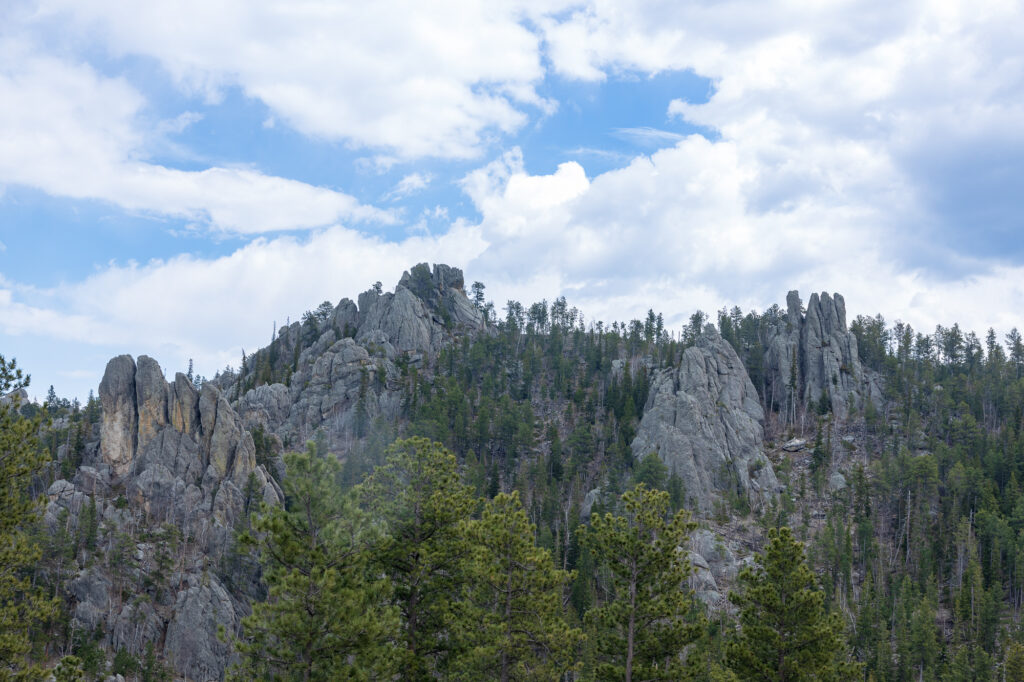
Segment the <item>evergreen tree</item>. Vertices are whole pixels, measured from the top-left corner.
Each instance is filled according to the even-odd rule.
[[[692,568],[683,549],[694,526],[687,511],[680,511],[668,520],[669,496],[667,492],[650,490],[642,483],[622,495],[625,516],[604,515],[592,517],[590,528],[580,529],[581,541],[601,564],[599,591],[605,598],[586,614],[586,621],[593,635],[593,645],[597,662],[595,673],[599,680],[677,680],[689,673],[684,661],[686,647],[698,639],[701,627],[692,621],[695,608],[693,597],[686,584]]]
[[[1024,682],[1024,646],[1019,643],[1013,643],[1007,649],[1004,664],[1004,676],[1005,682]]]
[[[31,570],[42,556],[41,548],[30,536],[30,527],[37,518],[38,504],[29,496],[29,486],[32,478],[41,468],[45,460],[37,438],[41,424],[42,414],[30,419],[19,415],[20,402],[15,394],[0,400],[0,680],[29,680],[42,679],[42,669],[29,661],[32,630],[56,614],[56,602],[45,598],[40,588],[32,583]],[[8,362],[0,354],[0,397],[28,385],[28,380],[13,360]]]
[[[555,568],[548,551],[535,545],[535,526],[529,520],[519,500],[518,492],[499,494],[485,506],[480,519],[466,524],[466,534],[474,548],[467,567],[465,600],[459,616],[460,641],[463,647],[453,667],[453,679],[478,680],[556,680],[575,667],[577,649],[583,633],[566,625],[561,596],[573,574]]]
[[[798,682],[806,680],[850,680],[858,678],[860,665],[849,662],[842,624],[837,614],[827,614],[824,605],[824,596],[807,564],[802,543],[794,538],[788,527],[768,530],[768,542],[756,565],[745,569],[739,574],[740,594],[730,593],[730,600],[739,607],[740,632],[727,647],[727,664],[740,679],[749,681],[780,682]]]
[[[243,536],[243,542],[257,546],[269,594],[265,602],[254,604],[252,614],[243,620],[243,639],[235,643],[243,661],[233,672],[234,679],[293,679],[297,680],[390,679],[396,671],[392,645],[398,634],[397,610],[385,603],[390,596],[389,584],[366,569],[370,526],[335,486],[340,464],[333,456],[318,454],[312,442],[305,453],[289,453],[284,456],[287,473],[284,482],[287,507],[266,508],[253,521],[253,535]]]
[[[454,455],[439,444],[418,437],[397,441],[387,450],[385,463],[376,469],[356,490],[364,509],[385,526],[386,534],[373,550],[373,565],[391,579],[402,618],[402,637],[405,650],[402,677],[408,680],[431,679],[447,665],[453,644],[451,624],[454,617],[453,606],[464,583],[465,563],[470,549],[463,527],[475,507],[472,490],[461,482]]]

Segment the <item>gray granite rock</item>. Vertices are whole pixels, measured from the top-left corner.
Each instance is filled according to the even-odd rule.
[[[253,355],[246,381],[258,384],[256,366],[271,367],[278,383],[261,384],[240,395],[235,405],[247,428],[259,426],[280,440],[283,447],[297,449],[321,432],[332,450],[347,450],[355,439],[365,435],[379,417],[393,422],[401,413],[403,397],[403,368],[419,368],[454,339],[462,335],[487,331],[483,315],[465,295],[463,274],[458,268],[420,263],[405,273],[392,293],[373,288],[358,296],[358,305],[343,298],[328,319],[315,324],[311,319],[284,327],[271,348],[262,349]],[[237,388],[237,378],[221,383],[222,387]]]
[[[730,587],[734,585],[738,574],[740,563],[724,539],[707,529],[697,529],[691,536],[689,557],[695,571],[691,576],[690,585],[698,598],[710,608],[715,609],[728,608],[724,595]]]
[[[147,643],[160,641],[164,631],[164,623],[151,602],[147,600],[133,600],[124,604],[114,620],[110,632],[111,645],[114,650],[124,649],[135,656],[140,658],[144,655]]]
[[[99,388],[99,398],[102,409],[100,449],[103,460],[111,466],[116,475],[123,476],[130,470],[138,435],[138,422],[135,379],[136,368],[133,358],[128,355],[121,355],[109,361]]]
[[[819,406],[824,396],[834,416],[844,420],[853,409],[862,409],[868,400],[880,405],[882,400],[881,379],[876,373],[862,366],[859,360],[856,337],[847,329],[845,301],[841,295],[812,294],[805,313],[798,292],[792,290],[787,296],[787,313],[784,321],[779,320],[770,334],[765,357],[766,379],[766,401],[791,419],[799,406],[812,409]]]
[[[730,345],[709,325],[694,346],[685,350],[680,367],[661,370],[654,375],[644,414],[632,446],[634,457],[639,459],[651,452],[657,452],[670,471],[681,476],[688,500],[699,513],[708,514],[727,491],[734,491],[746,497],[754,508],[761,508],[776,497],[778,484],[771,465],[763,452],[763,412],[758,397],[742,363]]]
[[[234,603],[227,591],[214,575],[208,574],[201,576],[191,575],[185,576],[185,585],[177,594],[173,616],[167,626],[164,647],[165,654],[179,673],[191,680],[199,681],[221,680],[232,659],[229,643],[220,641],[216,634],[222,626],[227,633],[234,632],[239,620]]]

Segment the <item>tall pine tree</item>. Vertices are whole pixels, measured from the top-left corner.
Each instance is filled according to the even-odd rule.
[[[726,656],[728,667],[742,680],[752,682],[840,681],[858,679],[860,666],[849,661],[843,626],[837,614],[826,613],[824,595],[807,563],[803,545],[794,538],[788,527],[768,530],[768,542],[756,565],[745,568],[739,575],[740,593],[730,593],[730,600],[739,607],[740,632],[728,645]]]
[[[42,414],[34,418],[25,418],[19,412],[20,403],[16,394],[6,395],[29,384],[14,361],[7,362],[0,354],[0,680],[34,680],[43,678],[43,670],[29,661],[32,630],[56,613],[57,603],[46,598],[38,587],[33,584],[31,570],[41,557],[41,548],[31,537],[30,528],[37,518],[38,504],[29,496],[29,486],[33,475],[38,473],[46,458],[39,445],[37,435],[41,425]]]
[[[330,680],[392,679],[398,662],[392,651],[398,635],[398,611],[388,604],[390,589],[388,583],[367,569],[367,552],[372,528],[338,489],[339,461],[332,455],[319,453],[312,442],[305,453],[285,454],[286,474],[284,481],[286,507],[265,508],[253,523],[254,534],[242,539],[258,548],[269,595],[265,602],[254,604],[252,614],[243,621],[243,639],[235,643],[242,659],[233,676],[237,680],[261,679]]]
[[[373,550],[373,565],[391,579],[395,592],[395,600],[402,615],[402,636],[404,648],[403,679],[412,680],[430,679],[444,671],[452,652],[454,638],[452,631],[453,607],[465,582],[465,568],[470,546],[464,533],[464,523],[471,515],[476,503],[470,488],[462,483],[454,455],[441,445],[421,437],[396,441],[387,451],[385,463],[376,469],[357,489],[358,498],[374,519],[384,525],[386,534]]]
[[[563,593],[573,574],[556,568],[548,551],[535,545],[535,526],[529,520],[519,500],[518,492],[499,494],[487,503],[479,519],[467,524],[467,536],[473,547],[466,573],[467,585],[459,616],[459,638],[463,646],[454,666],[453,679],[476,680],[556,680],[575,667],[583,632],[566,624],[562,603]]]
[[[581,541],[600,563],[598,594],[604,597],[585,616],[592,635],[596,662],[595,677],[601,680],[678,680],[689,672],[684,659],[687,646],[698,639],[701,627],[693,621],[695,610],[693,596],[686,583],[691,570],[684,548],[695,525],[690,521],[688,512],[680,511],[668,518],[669,496],[667,492],[647,489],[644,484],[622,494],[625,515],[616,517],[609,513],[592,518],[590,527],[581,529]]]

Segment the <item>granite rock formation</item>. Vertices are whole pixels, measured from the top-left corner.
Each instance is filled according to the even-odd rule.
[[[812,294],[804,313],[798,291],[790,291],[787,297],[787,311],[785,319],[778,322],[769,338],[765,355],[766,387],[766,400],[782,414],[793,416],[799,408],[820,409],[824,403],[838,419],[845,419],[853,409],[863,409],[869,400],[880,406],[882,400],[881,379],[876,373],[862,366],[859,359],[856,337],[847,329],[845,301],[840,294]]]
[[[98,443],[85,448],[84,460],[71,481],[59,479],[49,486],[45,519],[50,528],[80,529],[88,517],[95,520],[98,538],[108,547],[120,546],[118,566],[85,561],[70,582],[74,628],[104,632],[106,645],[142,657],[148,643],[161,644],[178,672],[191,680],[220,680],[231,661],[227,645],[217,639],[218,628],[233,632],[247,611],[247,590],[255,589],[256,575],[238,565],[230,572],[237,592],[233,595],[218,578],[218,568],[230,557],[236,529],[256,503],[280,504],[283,500],[282,490],[265,465],[257,463],[253,439],[221,391],[211,383],[199,390],[180,372],[169,384],[156,361],[144,355],[135,360],[125,354],[109,361],[98,393],[102,409]],[[125,585],[149,584],[145,594],[126,594]],[[178,547],[179,554],[170,559],[167,547]]]
[[[486,332],[487,327],[481,311],[466,298],[463,273],[457,268],[421,263],[405,273],[392,294],[373,288],[359,295],[358,305],[344,298],[324,320],[311,318],[283,327],[272,345],[253,355],[245,373],[220,384],[239,398],[235,406],[249,428],[261,427],[288,447],[299,447],[321,430],[331,450],[343,451],[380,417],[393,421],[401,411],[404,383],[411,369],[421,369],[429,359],[435,358],[444,346],[462,335]]]
[[[690,504],[699,513],[708,515],[727,492],[745,497],[753,507],[759,509],[777,497],[778,484],[770,462],[763,452],[763,411],[757,394],[741,361],[731,346],[709,324],[695,345],[684,352],[680,366],[658,371],[653,377],[647,404],[632,449],[637,459],[656,451],[670,471],[680,475]]]

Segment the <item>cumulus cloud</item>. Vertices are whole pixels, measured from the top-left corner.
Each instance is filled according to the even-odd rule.
[[[87,43],[98,35],[113,56],[140,55],[158,62],[182,90],[215,100],[233,86],[268,106],[267,123],[361,149],[356,170],[382,175],[422,157],[479,158],[486,151],[498,158],[465,176],[461,185],[481,218],[453,223],[442,237],[426,234],[445,213],[423,214],[401,242],[387,243],[338,227],[304,238],[259,239],[218,260],[181,256],[141,265],[116,265],[52,291],[29,291],[0,283],[0,326],[6,334],[43,333],[180,357],[208,358],[206,367],[237,361],[235,344],[263,345],[269,316],[296,315],[332,292],[351,295],[374,280],[394,282],[402,269],[421,260],[449,261],[483,282],[499,307],[512,296],[525,301],[565,294],[592,319],[628,319],[654,306],[679,325],[696,308],[712,311],[723,305],[764,308],[793,288],[844,292],[850,311],[900,317],[922,330],[957,321],[969,329],[1021,327],[1024,242],[1020,238],[1024,176],[1024,63],[1019,56],[1024,10],[1017,2],[791,3],[738,0],[710,3],[590,1],[570,3],[340,3],[198,2],[144,4],[128,13],[115,1],[40,0],[33,19],[42,33],[55,26]],[[234,231],[322,225],[342,218],[391,219],[342,193],[236,167],[182,172],[146,162],[150,132],[137,123],[145,103],[129,83],[56,58],[4,59],[0,74],[0,107],[0,181],[36,185],[54,194],[104,199],[124,207],[203,221]],[[559,93],[552,77],[591,82],[689,69],[714,83],[706,102],[666,97],[664,112],[716,135],[681,137],[654,128],[622,127],[616,133],[672,146],[635,158],[583,146],[572,155],[615,157],[621,168],[589,177],[584,163],[565,160],[550,174],[527,173],[522,151],[493,144],[554,110],[539,93]],[[434,179],[409,167],[390,196],[409,196]],[[186,114],[162,128],[171,132],[192,122]]]
[[[146,105],[141,95],[123,79],[104,77],[87,64],[76,64],[33,52],[24,43],[8,40],[0,42],[0,131],[0,182],[34,187],[56,196],[107,201],[129,210],[181,218],[222,231],[249,233],[318,227],[343,219],[392,222],[390,213],[361,204],[350,195],[285,178],[270,176],[245,167],[213,167],[200,171],[181,171],[145,161],[146,149],[163,134],[181,129],[198,119],[189,112],[147,130],[140,122],[140,113]]]
[[[407,159],[426,156],[460,158],[477,156],[491,135],[515,131],[528,120],[523,107],[550,112],[552,105],[537,94],[535,87],[543,78],[538,36],[523,26],[524,9],[513,4],[473,1],[339,3],[326,0],[291,3],[246,0],[212,3],[196,0],[171,4],[141,3],[129,12],[116,0],[40,0],[41,16],[70,23],[67,30],[100,35],[115,54],[140,54],[156,58],[181,87],[216,100],[226,86],[240,86],[248,96],[261,100],[284,122],[308,135],[379,149]]]
[[[497,304],[511,298],[529,301],[565,294],[592,319],[621,320],[642,316],[649,306],[664,312],[673,324],[680,325],[698,308],[711,312],[732,304],[761,310],[785,299],[786,290],[798,288],[806,300],[814,290],[844,293],[851,314],[880,312],[891,321],[900,318],[925,332],[955,321],[980,332],[992,325],[1003,331],[1024,323],[1014,302],[1024,302],[1024,266],[991,266],[970,277],[952,279],[904,266],[889,250],[890,236],[899,225],[871,192],[853,195],[834,189],[795,196],[785,205],[767,209],[749,200],[751,188],[760,187],[765,172],[758,155],[733,142],[716,142],[694,135],[654,154],[588,180],[581,166],[565,163],[551,176],[525,173],[521,154],[515,151],[466,177],[464,187],[483,217],[478,230],[488,247],[468,265],[476,278],[482,278]]]
[[[902,227],[891,245],[907,265],[946,270],[963,269],[963,254],[980,259],[1024,257],[1024,243],[1009,237],[1023,227],[1019,187],[1024,184],[1024,140],[1019,123],[1024,112],[1024,66],[1017,47],[1024,32],[1024,6],[1010,2],[820,3],[814,6],[734,0],[718,3],[626,3],[609,0],[585,2],[567,16],[552,16],[541,21],[553,69],[567,77],[598,81],[620,72],[657,73],[688,68],[713,81],[714,89],[707,102],[672,101],[668,113],[719,133],[722,144],[734,144],[757,168],[756,178],[740,198],[761,211],[787,209],[809,196],[832,195],[845,199],[840,204],[873,204],[899,216]],[[921,242],[939,242],[940,250],[928,249],[930,263],[919,257]]]

